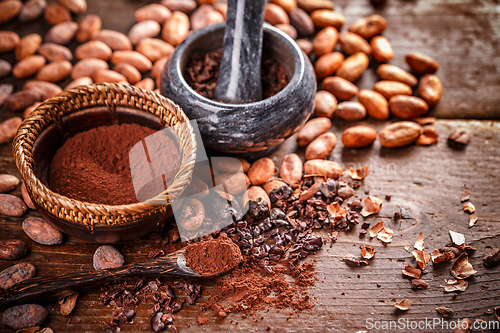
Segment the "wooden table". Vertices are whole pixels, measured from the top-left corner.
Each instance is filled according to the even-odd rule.
[[[374,13],[382,14],[389,21],[385,34],[391,42],[395,52],[393,63],[404,67],[404,54],[417,49],[432,56],[439,62],[440,67],[437,73],[445,86],[442,101],[428,114],[439,118],[435,125],[440,136],[438,144],[428,147],[411,146],[403,149],[384,149],[377,141],[372,148],[357,150],[345,149],[340,142],[329,158],[346,166],[370,166],[370,172],[359,193],[367,189],[373,195],[382,198],[387,194],[393,195],[377,216],[368,218],[372,223],[383,219],[395,232],[393,242],[385,246],[370,237],[359,237],[359,226],[349,233],[342,233],[334,247],[325,246],[316,256],[317,285],[309,289],[315,305],[313,310],[289,317],[289,311],[269,310],[248,318],[232,313],[224,320],[211,317],[206,325],[200,326],[195,322],[207,297],[207,291],[214,290],[211,283],[204,284],[205,290],[196,305],[186,307],[176,315],[175,322],[180,331],[239,332],[265,332],[269,326],[271,332],[351,332],[367,330],[367,324],[377,321],[402,320],[418,321],[440,317],[434,309],[439,306],[450,306],[456,313],[450,320],[467,317],[487,321],[497,320],[491,313],[493,306],[500,306],[500,267],[488,269],[482,265],[482,256],[493,248],[500,246],[500,82],[500,6],[496,0],[412,1],[390,0],[376,7],[367,0],[336,0],[336,9],[346,15],[346,26],[358,18]],[[452,264],[429,265],[427,274],[422,278],[430,284],[427,290],[411,290],[409,281],[400,273],[406,264],[415,265],[414,258],[402,248],[413,244],[419,232],[425,235],[425,249],[429,252],[448,243],[450,229],[465,234],[467,242],[477,249],[469,258],[478,273],[469,279],[469,288],[464,292],[446,294],[441,286],[451,277],[449,270]],[[92,254],[99,245],[67,237],[62,245],[51,247],[39,245],[28,239],[21,227],[21,222],[28,216],[40,216],[37,212],[32,211],[20,218],[0,217],[1,238],[21,238],[29,243],[30,253],[20,261],[33,262],[38,268],[38,276],[51,276],[66,272],[92,270]],[[75,311],[67,317],[60,315],[57,303],[49,305],[50,317],[43,325],[53,328],[55,332],[97,332],[106,326],[100,323],[111,318],[111,308],[99,303],[99,289],[80,295]],[[89,0],[88,12],[99,14],[103,19],[103,27],[127,32],[134,22],[133,11],[150,1],[105,1]],[[163,248],[160,243],[144,238],[116,245],[129,263],[147,260],[149,251]],[[120,325],[123,332],[149,331],[152,301],[147,299],[135,308],[137,312],[133,322]],[[359,246],[364,243],[373,245],[378,251],[368,267],[350,268],[340,260],[347,253],[359,254]],[[458,151],[448,145],[446,138],[455,128],[466,128],[473,133],[470,143]],[[19,176],[12,157],[10,144],[0,145],[0,173],[11,173]],[[468,229],[469,215],[464,212],[459,198],[464,189],[468,189],[478,217],[477,225]],[[31,24],[11,23],[0,29],[13,29],[22,35],[32,32],[45,32],[49,26],[42,21]],[[303,149],[297,149],[293,136],[269,156],[279,163],[283,155],[294,150],[303,155]],[[376,79],[375,68],[370,68],[357,83],[362,88],[371,88]],[[396,311],[393,301],[410,298],[414,303],[407,313]],[[335,120],[332,130],[339,139],[343,130],[353,124]],[[358,123],[372,125],[378,130],[390,123],[367,120]],[[0,121],[14,114],[2,107]],[[5,78],[1,82],[15,82],[17,90],[23,85],[22,81]],[[397,210],[403,217],[397,223],[391,218]],[[0,271],[10,266],[12,262],[0,261]],[[0,331],[10,332],[8,328],[0,324]],[[6,59],[13,61],[13,55],[5,55]],[[12,194],[20,195],[20,186]],[[415,331],[433,331],[428,328]]]

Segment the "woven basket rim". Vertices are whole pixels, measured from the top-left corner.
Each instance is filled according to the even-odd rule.
[[[22,123],[13,141],[13,153],[16,165],[22,176],[27,188],[41,198],[47,200],[50,204],[59,206],[75,214],[99,215],[104,216],[131,216],[140,215],[152,210],[157,210],[159,206],[170,206],[170,200],[174,199],[179,196],[186,186],[190,183],[196,157],[197,148],[195,135],[188,118],[180,107],[169,99],[155,92],[123,84],[98,83],[79,87],[64,91],[40,104]],[[33,168],[34,162],[32,153],[36,141],[43,131],[65,115],[95,107],[104,106],[108,103],[113,103],[112,96],[122,94],[135,103],[131,105],[114,104],[120,106],[150,113],[162,119],[151,110],[140,109],[139,105],[151,107],[150,103],[164,108],[166,112],[180,123],[187,123],[187,126],[181,126],[186,135],[183,146],[179,141],[181,154],[181,164],[172,184],[166,190],[147,201],[123,205],[107,205],[75,200],[52,191],[35,176]],[[74,102],[75,100],[79,103],[71,103],[74,109],[65,113],[57,106],[63,103]],[[89,94],[103,97],[104,104],[96,104],[95,100],[88,100]],[[86,226],[93,229],[93,223]],[[122,223],[118,217],[116,224]],[[87,102],[91,104],[81,106]],[[78,222],[73,219],[71,222]]]

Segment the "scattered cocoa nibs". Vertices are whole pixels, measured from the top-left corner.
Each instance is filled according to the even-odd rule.
[[[470,200],[470,192],[468,190],[464,190],[464,191],[461,196],[461,202],[464,202]]]
[[[429,285],[428,283],[421,279],[412,279],[411,282],[411,288],[414,289],[427,289]]]
[[[406,311],[409,309],[413,302],[411,300],[407,299],[404,299],[400,301],[395,301],[393,306],[402,311]]]
[[[396,220],[401,218],[402,216],[400,212],[395,212],[393,218],[396,219]]]
[[[367,266],[368,264],[369,263],[365,260],[360,259],[355,256],[351,254],[347,254],[342,259],[348,266],[353,267]]]
[[[473,269],[473,266],[469,263],[468,258],[467,252],[463,252],[455,261],[451,269],[451,273],[455,278],[460,279],[465,279],[477,273],[477,271]]]
[[[496,266],[500,264],[500,251],[498,248],[494,248],[487,254],[483,257],[483,262],[486,267],[492,267]]]
[[[199,316],[197,319],[197,321],[199,325],[203,325],[207,323],[209,319],[206,317]]]
[[[444,317],[448,317],[453,316],[454,312],[452,309],[447,307],[442,306],[437,308],[436,307],[436,311],[442,315]]]
[[[392,196],[391,194],[386,194],[385,197],[386,201],[390,201]]]
[[[465,129],[458,129],[453,132],[452,132],[448,138],[448,142],[449,141],[457,143],[464,145],[467,145],[471,137],[471,132]]]
[[[454,252],[449,251],[447,252],[441,252],[437,249],[436,249],[431,252],[431,259],[434,264],[436,264],[452,260],[455,256]]]
[[[362,229],[368,229],[370,226],[370,222],[364,221],[362,225],[361,226]]]

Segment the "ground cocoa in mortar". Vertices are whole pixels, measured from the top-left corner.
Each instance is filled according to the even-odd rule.
[[[229,238],[224,234],[215,239],[213,239],[192,244],[186,247],[186,265],[195,271],[203,275],[214,275],[229,271],[237,266],[241,260],[241,253],[239,247]]]
[[[148,136],[156,132],[155,130],[135,124],[114,124],[110,126],[100,126],[78,134],[68,139],[56,153],[51,163],[49,174],[49,186],[52,191],[76,200],[100,204],[115,205],[129,204],[138,202],[135,193],[132,181],[129,159],[129,151],[137,143]],[[166,138],[164,143],[171,154],[172,163],[179,163],[180,157],[178,148],[172,140]]]

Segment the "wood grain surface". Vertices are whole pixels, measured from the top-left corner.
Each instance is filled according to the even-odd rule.
[[[370,173],[357,193],[365,195],[365,190],[380,198],[391,193],[391,201],[384,200],[382,212],[367,219],[373,223],[383,219],[395,232],[392,243],[386,246],[367,236],[359,238],[359,226],[349,233],[342,233],[332,247],[326,246],[309,260],[316,259],[317,285],[309,290],[315,306],[312,310],[292,315],[288,310],[269,309],[247,318],[239,314],[231,314],[225,319],[214,318],[211,313],[202,314],[201,309],[213,287],[212,281],[203,282],[202,296],[195,305],[187,305],[176,316],[175,323],[180,332],[350,332],[367,331],[367,321],[411,320],[418,321],[440,317],[434,308],[441,306],[451,307],[456,313],[449,321],[465,317],[487,321],[497,320],[491,313],[493,306],[500,306],[500,267],[487,269],[482,263],[482,257],[494,247],[500,247],[500,122],[494,119],[500,119],[500,5],[494,0],[416,1],[390,0],[376,6],[367,0],[336,0],[336,9],[346,15],[346,25],[361,17],[374,13],[382,14],[389,21],[385,34],[391,42],[396,56],[391,63],[405,67],[403,55],[415,49],[435,57],[440,66],[437,75],[441,78],[444,88],[443,98],[429,114],[441,118],[434,124],[440,136],[437,145],[426,147],[412,146],[400,149],[383,149],[377,140],[371,148],[356,150],[344,148],[340,141],[342,131],[353,124],[367,124],[379,130],[389,123],[370,120],[352,123],[335,120],[332,130],[340,140],[329,158],[348,167],[369,165]],[[478,273],[469,279],[469,287],[465,292],[445,293],[440,286],[452,277],[449,272],[451,263],[428,266],[428,273],[421,277],[431,285],[427,290],[410,290],[411,282],[400,273],[406,264],[416,265],[412,255],[404,250],[404,245],[412,245],[420,231],[425,235],[425,250],[429,252],[448,243],[450,229],[465,234],[467,242],[476,248],[469,259]],[[92,269],[92,255],[99,245],[67,237],[61,245],[50,247],[34,243],[23,232],[21,223],[28,216],[40,216],[32,211],[20,218],[0,217],[0,238],[21,238],[30,246],[30,253],[20,260],[36,264],[39,276],[51,276],[68,272],[80,272]],[[57,303],[48,305],[50,316],[42,327],[50,327],[56,332],[99,332],[111,318],[112,307],[100,305],[98,288],[79,295],[75,310],[68,316],[61,316]],[[107,1],[89,0],[88,13],[95,13],[103,17],[103,27],[127,32],[134,23],[133,11],[151,1]],[[147,237],[116,245],[128,263],[147,261],[149,251],[163,249],[162,244]],[[153,301],[149,298],[138,304],[133,322],[121,325],[121,332],[149,332]],[[364,243],[373,245],[378,251],[368,267],[350,268],[340,258],[349,253],[359,255],[359,246]],[[15,22],[2,26],[2,30],[16,30],[21,36],[32,32],[43,33],[50,27],[41,20],[30,24]],[[455,128],[466,128],[473,133],[470,143],[461,150],[448,145],[446,138]],[[10,173],[20,177],[13,160],[10,143],[0,146],[0,173]],[[459,196],[468,188],[479,219],[474,228],[468,228],[469,215],[463,211]],[[297,147],[293,136],[269,155],[279,164],[284,154],[295,151],[304,159],[304,149]],[[376,80],[375,68],[370,68],[357,83],[362,88],[371,88]],[[406,312],[397,311],[392,303],[405,298],[411,299],[414,305]],[[19,90],[24,81],[8,77],[0,83],[13,82]],[[3,107],[0,111],[0,121],[14,114]],[[196,324],[199,315],[209,317],[208,323],[202,326]],[[448,332],[452,330],[417,329],[418,332]],[[0,272],[14,262],[0,261]],[[397,210],[403,217],[397,222],[391,218]],[[1,57],[13,62],[14,56],[4,53]],[[0,332],[13,332],[1,323]],[[11,193],[20,196],[20,185]],[[387,332],[372,328],[371,332]],[[164,280],[172,286],[173,280]],[[77,43],[69,45],[73,50]],[[407,332],[411,329],[397,330]]]

